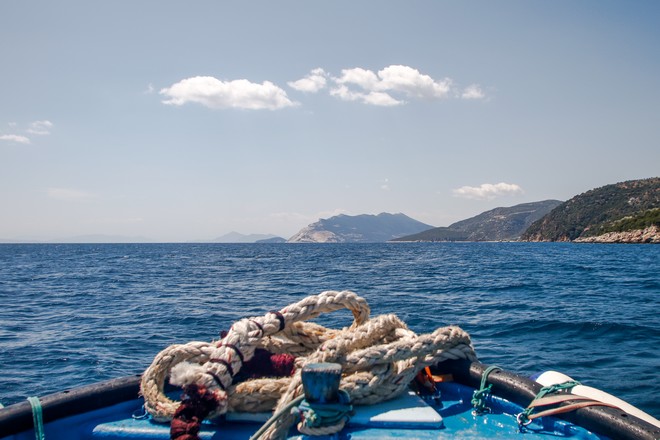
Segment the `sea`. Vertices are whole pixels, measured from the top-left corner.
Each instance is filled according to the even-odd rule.
[[[558,243],[380,243],[370,244],[0,244],[0,402],[6,405],[70,388],[145,371],[158,352],[173,343],[218,340],[220,332],[242,317],[259,316],[325,290],[351,290],[368,300],[373,316],[394,312],[417,333],[426,333],[444,325],[457,325],[469,332],[480,360],[527,376],[552,369],[622,398],[660,419],[660,246]],[[344,310],[321,316],[317,322],[338,329],[351,323],[351,313]]]

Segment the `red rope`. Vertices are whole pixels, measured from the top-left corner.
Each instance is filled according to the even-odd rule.
[[[202,421],[219,405],[215,395],[202,386],[193,384],[185,387],[183,397],[180,405],[176,411],[171,422],[170,433],[171,440],[199,440],[199,433]],[[257,349],[253,358],[245,364],[235,379],[239,381],[259,377],[282,377],[291,376],[295,369],[295,357],[289,354],[272,354],[262,349]]]
[[[288,377],[293,375],[295,368],[295,356],[285,353],[281,354],[274,354],[270,356],[270,363],[273,375],[273,376],[278,377]]]
[[[199,440],[198,432],[200,431],[202,420],[218,406],[218,402],[213,394],[207,391],[205,387],[192,384],[184,388],[184,395],[181,404],[176,411],[172,420],[170,430],[170,438],[173,440]]]

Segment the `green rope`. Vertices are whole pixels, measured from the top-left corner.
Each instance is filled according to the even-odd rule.
[[[32,410],[33,420],[35,435],[35,440],[44,440],[45,438],[43,422],[43,412],[41,403],[38,397],[30,397],[26,400],[28,400],[31,406]]]
[[[299,403],[304,399],[304,395],[301,395],[293,400],[283,408],[272,416],[254,435],[250,437],[250,440],[256,440],[260,438],[269,427],[285,414],[290,414],[291,409]]]
[[[338,389],[339,403],[334,403],[312,404],[304,400],[304,395],[299,396],[271,417],[255,434],[250,437],[250,440],[258,440],[271,425],[286,414],[297,413],[303,415],[303,423],[309,427],[317,427],[333,425],[339,423],[342,419],[346,419],[353,413],[353,409],[348,392]]]
[[[553,394],[563,390],[569,390],[576,386],[582,383],[573,380],[565,382],[542,387],[536,396],[532,401],[533,402],[549,394]],[[517,420],[521,431],[523,427],[528,425],[532,422],[529,418],[533,411],[534,411],[534,407],[528,406],[523,412],[517,415]]]
[[[341,422],[342,420],[347,421],[349,417],[353,412],[353,408],[350,402],[350,396],[345,390],[338,390],[339,403],[311,403],[304,400],[298,407],[298,411],[301,415],[303,425],[310,428],[315,428],[335,425]]]
[[[486,385],[489,374],[496,370],[501,370],[501,368],[497,366],[489,366],[482,374],[480,388],[473,393],[473,397],[471,401],[474,408],[473,413],[475,415],[482,415],[486,413],[490,412],[490,410],[486,405],[486,398],[490,392],[493,384]]]

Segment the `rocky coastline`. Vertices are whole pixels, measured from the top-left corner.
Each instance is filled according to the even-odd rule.
[[[581,237],[574,240],[577,243],[641,243],[660,244],[660,228],[654,225],[641,230],[634,230],[622,232],[612,232],[597,236],[591,237]]]

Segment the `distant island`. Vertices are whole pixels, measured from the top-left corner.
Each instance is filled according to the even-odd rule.
[[[423,231],[434,227],[411,218],[403,214],[381,213],[377,215],[364,214],[355,216],[343,215],[334,216],[328,219],[322,219],[304,228],[288,240],[289,243],[354,243],[385,242],[395,238]]]

